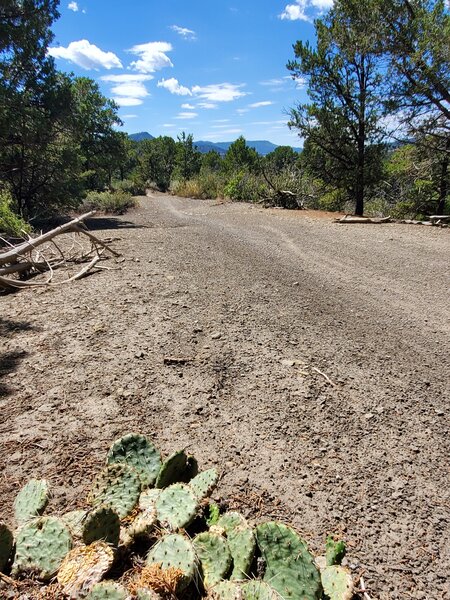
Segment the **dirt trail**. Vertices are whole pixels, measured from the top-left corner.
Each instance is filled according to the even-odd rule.
[[[113,437],[134,430],[149,434],[166,454],[184,446],[194,453],[202,466],[217,465],[225,472],[218,493],[251,515],[274,516],[294,523],[318,553],[328,532],[343,534],[349,545],[349,562],[355,574],[363,573],[373,599],[421,598],[429,600],[449,598],[450,542],[449,452],[450,230],[399,225],[365,226],[339,225],[310,213],[264,210],[244,204],[220,204],[161,196],[142,200],[140,208],[122,217],[92,221],[99,234],[120,238],[115,245],[126,257],[116,268],[55,289],[26,291],[0,298],[0,444],[0,475],[1,513],[10,518],[10,505],[19,487],[32,475],[48,477],[54,489],[53,510],[80,505]],[[185,365],[164,365],[163,357],[188,358]]]

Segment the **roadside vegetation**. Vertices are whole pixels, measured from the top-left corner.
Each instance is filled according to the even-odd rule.
[[[195,198],[224,198],[283,207],[352,212],[359,215],[421,218],[427,215],[449,213],[450,109],[450,13],[444,0],[338,0],[331,11],[315,22],[316,44],[297,42],[287,67],[293,78],[306,83],[309,102],[290,108],[288,125],[303,139],[303,151],[299,154],[289,147],[281,147],[264,157],[248,146],[243,136],[235,141],[223,156],[213,151],[203,155],[197,150],[192,135],[182,132],[176,141],[168,136],[136,142],[114,128],[121,124],[116,103],[103,96],[94,80],[59,72],[46,50],[53,37],[51,26],[58,17],[58,0],[5,0],[1,6],[0,72],[0,232],[17,236],[39,217],[88,207],[121,214],[135,203],[130,197],[144,193],[149,188]]]

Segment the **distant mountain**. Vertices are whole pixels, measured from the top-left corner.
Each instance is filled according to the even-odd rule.
[[[194,144],[202,154],[211,151],[217,151],[221,156],[225,155],[229,147],[233,143],[232,141],[226,142],[213,142],[201,140],[202,141],[194,141]],[[260,155],[264,156],[275,150],[278,146],[269,141],[265,140],[251,141],[247,139],[247,145],[255,149]],[[134,141],[140,141],[148,139],[154,139],[154,137],[147,132],[139,132],[141,133],[130,134],[129,137]],[[293,147],[293,150],[297,152],[301,152],[302,148]]]
[[[211,151],[216,151],[223,157],[226,153],[227,149],[222,147],[218,144],[212,142],[206,141],[194,141],[194,144],[201,153],[207,153]]]
[[[151,135],[147,132],[140,132],[133,134],[129,134],[129,138],[134,141],[138,142],[140,141],[154,139],[154,136]]]

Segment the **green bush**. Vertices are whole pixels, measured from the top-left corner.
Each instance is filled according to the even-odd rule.
[[[123,180],[116,180],[112,182],[111,187],[113,192],[124,192],[132,195],[133,196],[141,195],[145,195],[145,187],[142,182],[132,179],[125,179]]]
[[[258,202],[270,196],[267,184],[261,180],[258,176],[244,171],[240,171],[231,177],[231,178],[225,186],[224,191],[225,198],[226,197],[236,201],[254,202]]]
[[[12,198],[9,192],[5,190],[0,191],[0,232],[3,236],[10,237],[22,237],[24,232],[28,232],[31,230],[30,226],[15,213],[13,209],[13,203]]]
[[[95,210],[107,213],[118,214],[122,214],[126,213],[128,209],[135,207],[137,203],[136,199],[133,198],[131,194],[123,191],[103,192],[89,191],[80,208],[84,212]]]
[[[218,174],[211,171],[202,171],[200,174],[193,178],[185,181],[181,180],[176,180],[171,182],[170,191],[172,194],[184,197],[203,199],[215,199],[223,196],[224,182],[223,177]]]

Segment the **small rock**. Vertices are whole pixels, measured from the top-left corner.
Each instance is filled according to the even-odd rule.
[[[299,286],[299,282],[297,281],[292,284],[294,286]]]
[[[369,420],[373,418],[374,416],[375,415],[371,413],[367,413],[363,416],[368,420]]]
[[[295,365],[295,361],[286,359],[283,359],[281,362],[282,365],[288,367],[293,367]]]
[[[215,332],[217,333],[212,334],[211,339],[213,340],[217,340],[221,338],[222,336],[223,335],[219,332]]]

